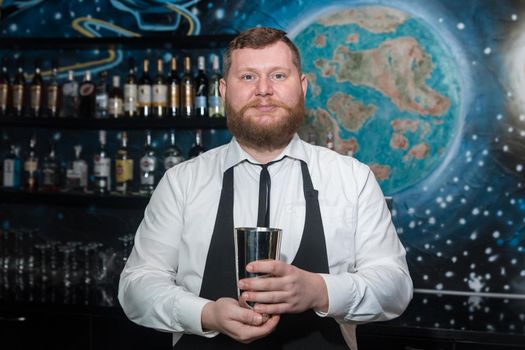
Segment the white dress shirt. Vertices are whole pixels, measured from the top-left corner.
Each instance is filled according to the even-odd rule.
[[[330,273],[322,275],[326,283],[329,300],[328,313],[318,315],[333,317],[340,323],[356,323],[390,319],[403,313],[412,296],[412,284],[405,258],[405,251],[398,238],[382,193],[374,175],[367,166],[354,159],[303,141],[296,135],[278,158],[287,157],[268,168],[271,177],[270,214],[270,227],[282,228],[281,260],[291,263],[296,255],[304,228],[305,206],[300,160],[307,163],[314,187],[318,192]],[[201,310],[210,301],[199,296],[209,245],[214,228],[221,191],[224,171],[234,165],[234,227],[256,227],[257,218],[260,167],[245,161],[258,163],[245,152],[233,137],[231,142],[177,165],[166,172],[153,193],[135,237],[134,248],[121,275],[119,289],[119,300],[127,316],[133,321],[144,326],[174,333],[174,343],[185,333],[211,337],[217,333],[203,331],[201,324]]]

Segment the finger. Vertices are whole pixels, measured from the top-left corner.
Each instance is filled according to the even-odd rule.
[[[246,291],[241,294],[241,300],[246,301],[254,302],[258,303],[271,304],[285,303],[288,299],[289,293],[284,291],[259,292],[251,291]]]
[[[279,277],[274,277],[266,276],[264,277],[258,277],[243,279],[238,282],[238,288],[244,291],[250,290],[251,291],[273,291],[284,290],[284,280]]]
[[[287,313],[293,313],[293,309],[291,308],[289,304],[285,303],[271,304],[266,304],[258,303],[254,305],[253,310],[259,313],[264,314],[279,315]]]
[[[244,324],[254,326],[259,326],[265,323],[265,318],[259,313],[255,312],[250,309],[242,308],[240,308],[240,311],[238,315],[237,321],[238,321]]]
[[[275,276],[279,276],[283,275],[285,270],[288,265],[285,263],[277,260],[273,260],[267,259],[269,260],[260,260],[249,263],[246,267],[247,272],[253,273],[268,274]]]

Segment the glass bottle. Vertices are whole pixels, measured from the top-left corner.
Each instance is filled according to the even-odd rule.
[[[196,117],[207,117],[208,113],[207,97],[208,95],[208,79],[206,75],[205,68],[205,56],[198,56],[198,72],[195,78],[195,100],[194,102],[195,106],[195,110],[194,112]]]
[[[62,85],[62,105],[60,111],[61,117],[67,117],[69,118],[74,117],[74,118],[78,117],[78,108],[79,98],[78,94],[79,90],[78,83],[74,77],[74,72],[69,69],[67,81]]]
[[[123,101],[123,97],[122,92],[120,86],[120,77],[116,74],[112,79],[112,88],[109,95],[109,100],[108,109],[109,117],[114,118],[122,118],[124,115]]]
[[[21,160],[19,154],[19,148],[12,144],[11,144],[9,153],[3,161],[3,177],[2,175],[3,183],[3,188],[7,190],[19,190],[21,185],[21,181],[22,167]]]
[[[107,78],[108,74],[107,71],[103,71],[98,74],[98,81],[96,85],[96,94],[95,99],[96,103],[95,112],[95,118],[100,118],[100,119],[108,117],[108,100],[109,98],[108,93]]]
[[[40,66],[40,62],[36,60],[35,65],[35,70],[30,86],[30,115],[33,117],[40,117],[43,109],[43,80],[41,74]]]
[[[127,132],[122,132],[121,144],[116,155],[115,163],[116,191],[121,194],[125,195],[130,193],[132,185],[133,179],[133,160],[130,156],[127,144],[128,144],[128,137]]]
[[[85,73],[84,78],[79,88],[79,106],[78,113],[81,118],[89,119],[93,117],[95,113],[96,99],[96,87],[91,78],[91,71],[87,70]]]
[[[145,59],[143,62],[143,74],[140,79],[138,85],[138,106],[139,116],[143,118],[147,118],[151,117],[152,91],[151,80],[149,76],[149,60]]]
[[[94,193],[103,195],[109,193],[111,188],[111,159],[106,148],[106,130],[99,130],[99,147],[96,153],[95,153],[93,166],[94,172]]]
[[[166,148],[164,152],[164,170],[167,170],[172,167],[184,161],[180,148],[176,144],[175,130],[171,130],[169,134],[169,143]]]
[[[161,118],[161,117],[165,117],[168,103],[167,86],[164,80],[163,74],[163,63],[162,59],[157,59],[157,73],[154,80],[152,90],[152,112],[153,116]]]
[[[152,146],[151,134],[148,130],[146,133],[146,140],[144,150],[144,154],[140,160],[140,194],[147,195],[152,194],[156,184],[157,158],[155,152]]]
[[[51,142],[49,148],[49,152],[44,158],[42,164],[42,192],[57,192],[59,188],[59,169],[54,142]]]
[[[4,117],[8,115],[9,109],[10,99],[9,101],[11,87],[9,74],[8,73],[8,61],[7,57],[3,57],[2,62],[2,66],[0,72],[0,117]]]
[[[29,152],[27,156],[24,161],[24,190],[27,192],[36,192],[38,188],[39,183],[38,179],[39,173],[38,163],[38,159],[35,148],[36,146],[36,137],[37,136],[33,135],[30,140]]]
[[[75,159],[69,163],[66,173],[66,189],[73,191],[86,192],[88,183],[88,166],[86,161],[81,158],[82,146],[80,145],[75,145],[74,147]]]
[[[178,117],[180,114],[180,80],[178,74],[177,65],[177,61],[176,57],[172,57],[171,62],[171,69],[169,77],[167,82],[168,88],[168,108],[167,115],[170,117]]]
[[[193,79],[191,75],[191,64],[190,57],[184,57],[184,74],[182,78],[181,85],[181,111],[182,117],[187,118],[193,117],[194,113],[194,83]]]
[[[194,158],[198,156],[206,151],[202,143],[202,132],[199,128],[195,133],[195,142],[190,149],[188,157],[189,159]]]
[[[124,109],[124,115],[127,117],[135,117],[138,115],[137,104],[138,92],[137,87],[135,62],[133,58],[129,58],[128,65],[129,65],[129,69],[124,86],[124,95],[123,99]]]
[[[47,108],[46,112],[48,117],[52,117],[53,118],[58,117],[59,113],[60,99],[58,77],[57,79],[58,71],[57,65],[54,61],[52,69],[51,75],[47,84],[46,94]]]
[[[12,99],[12,104],[13,114],[17,117],[23,116],[25,107],[26,81],[25,74],[23,70],[23,63],[19,58],[17,66],[17,72],[14,78],[13,84]]]
[[[209,80],[208,91],[208,116],[214,118],[225,118],[224,105],[220,93],[219,87],[222,76],[220,72],[219,61],[219,56],[214,55],[212,61],[212,74]]]

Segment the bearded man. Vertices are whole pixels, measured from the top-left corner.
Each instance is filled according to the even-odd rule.
[[[127,316],[137,324],[173,333],[174,349],[356,349],[355,324],[394,318],[404,311],[412,297],[412,283],[407,267],[404,249],[397,236],[382,192],[370,169],[355,159],[302,141],[296,133],[304,118],[304,101],[308,83],[302,72],[299,51],[283,31],[271,28],[254,28],[243,32],[231,42],[224,56],[224,77],[219,87],[226,106],[228,128],[234,136],[230,142],[167,170],[152,196],[136,234],[134,247],[120,278],[119,300]],[[265,278],[236,279],[233,232],[235,227],[255,227],[278,227],[283,231],[280,259],[255,261],[246,266],[247,272],[265,274]],[[249,301],[254,308],[243,307]]]

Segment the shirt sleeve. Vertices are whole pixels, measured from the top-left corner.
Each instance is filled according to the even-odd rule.
[[[398,237],[382,192],[373,174],[367,167],[363,167],[364,174],[358,182],[357,221],[355,236],[355,265],[351,271],[335,274],[322,274],[327,286],[329,301],[329,308],[327,313],[318,313],[319,316],[330,316],[342,322],[364,322],[388,320],[398,316],[403,312],[412,298],[413,288],[405,256],[406,252]]]
[[[168,171],[158,184],[145,211],[144,217],[135,235],[134,247],[120,276],[118,299],[127,317],[134,322],[141,325],[163,331],[194,334],[211,337],[217,334],[216,332],[204,332],[201,323],[201,313],[204,306],[209,300],[201,298],[189,292],[182,286],[176,284],[176,276],[180,243],[183,226],[183,193],[171,179],[176,177],[169,174],[173,172]]]

